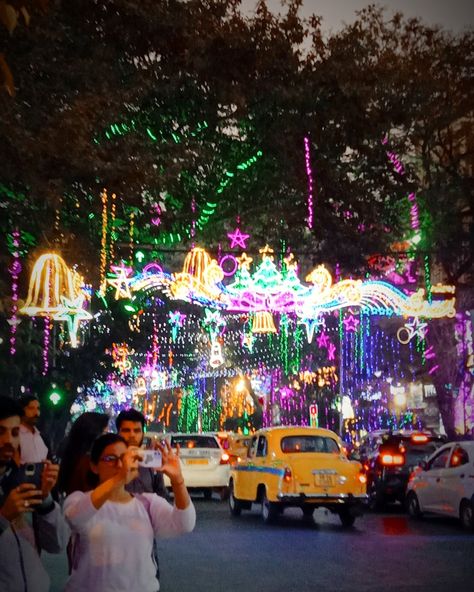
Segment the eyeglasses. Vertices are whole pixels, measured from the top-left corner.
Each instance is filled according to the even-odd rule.
[[[108,464],[117,464],[118,461],[123,459],[123,453],[121,456],[113,455],[106,455],[101,457],[99,460]]]

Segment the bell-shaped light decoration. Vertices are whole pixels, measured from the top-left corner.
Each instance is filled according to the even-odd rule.
[[[267,311],[256,311],[253,321],[252,328],[252,333],[278,333],[274,323],[272,314]]]
[[[31,316],[51,316],[63,309],[63,304],[62,297],[73,301],[77,295],[77,282],[74,276],[76,275],[73,271],[69,269],[64,260],[59,255],[52,253],[47,253],[40,256],[35,263],[30,278],[28,293],[25,305],[19,312]]]
[[[205,284],[204,273],[211,262],[211,257],[205,250],[199,247],[195,247],[186,256],[183,266],[183,273],[186,273],[198,279],[201,282]]]

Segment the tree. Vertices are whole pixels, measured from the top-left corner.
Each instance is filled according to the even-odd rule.
[[[87,280],[97,287],[102,235],[102,187],[108,188],[107,260],[131,257],[139,244],[158,254],[164,250],[185,250],[194,241],[216,249],[236,221],[251,228],[250,254],[266,243],[294,251],[303,270],[322,262],[339,267],[344,276],[365,274],[367,255],[390,252],[392,243],[411,238],[409,192],[418,191],[424,241],[418,245],[418,256],[440,260],[449,279],[459,284],[472,274],[472,178],[462,165],[469,155],[460,148],[462,138],[453,132],[460,120],[472,121],[472,31],[454,38],[440,29],[397,15],[387,22],[383,11],[370,7],[339,33],[324,38],[317,16],[306,22],[299,17],[300,0],[288,1],[286,15],[274,16],[262,1],[251,18],[241,14],[239,0],[164,0],[56,1],[49,7],[48,18],[39,18],[9,40],[9,63],[19,90],[15,99],[1,94],[0,147],[0,205],[7,214],[0,222],[4,236],[17,226],[33,237],[29,260],[45,247],[59,249],[71,265],[76,262]],[[305,138],[309,139],[309,155],[314,181],[314,228],[306,227],[308,184],[305,168]],[[392,172],[382,140],[388,133],[392,151],[408,158],[404,177]],[[2,256],[3,293],[7,293],[9,254]],[[117,195],[112,219],[112,193]],[[301,44],[310,39],[309,50]]]

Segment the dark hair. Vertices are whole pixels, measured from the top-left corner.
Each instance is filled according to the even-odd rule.
[[[0,421],[12,417],[17,416],[21,418],[23,414],[23,410],[18,400],[5,396],[0,396]]]
[[[143,414],[137,410],[132,408],[133,409],[124,410],[120,412],[115,421],[117,431],[120,431],[120,428],[123,421],[140,422],[143,430],[146,423],[146,420]]]
[[[71,491],[71,483],[75,472],[82,458],[89,454],[93,443],[96,438],[101,435],[108,425],[109,419],[108,415],[96,412],[85,412],[76,419],[72,426],[63,449],[58,479],[58,489],[67,493]],[[86,484],[84,484],[84,492],[86,489]]]
[[[117,434],[113,433],[108,433],[100,436],[95,440],[92,446],[90,454],[90,459],[92,464],[97,464],[99,461],[104,449],[110,445],[120,442],[124,443],[126,447],[127,444],[123,437]]]
[[[21,396],[19,400],[19,404],[21,405],[22,411],[27,406],[28,406],[30,402],[34,401],[38,401],[39,403],[38,397],[32,394],[27,394],[22,396]],[[24,415],[23,411],[22,415]]]

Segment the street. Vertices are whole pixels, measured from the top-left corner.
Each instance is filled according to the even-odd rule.
[[[287,510],[275,526],[266,526],[262,522],[257,505],[237,518],[231,518],[227,504],[215,497],[208,502],[196,495],[197,524],[194,532],[183,537],[159,541],[162,592],[283,592],[344,591],[385,592],[416,591],[445,592],[449,590],[464,592],[472,590],[474,574],[474,535],[463,532],[457,521],[431,516],[415,523],[396,506],[386,513],[368,513],[358,520],[353,529],[343,530],[337,517],[320,510],[315,511],[316,526],[305,523],[297,509]],[[44,560],[52,576],[52,592],[60,592],[66,577],[66,558],[45,555]]]

